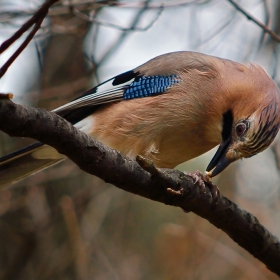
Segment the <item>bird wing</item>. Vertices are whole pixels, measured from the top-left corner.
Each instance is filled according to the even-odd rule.
[[[115,77],[91,89],[78,98],[52,111],[66,119],[73,124],[77,123],[93,113],[103,104],[113,102],[156,95],[165,92],[174,84],[178,83],[179,80],[176,74],[164,76],[165,75],[152,75],[146,76],[132,70]],[[59,162],[66,157],[60,154],[53,148],[42,143],[38,142],[1,158],[0,159],[0,188],[24,178],[45,168]]]
[[[180,80],[177,74],[165,75],[151,75],[147,76],[137,71],[131,70],[108,80],[105,82],[88,91],[78,98],[52,111],[60,115],[69,121],[74,124],[80,121],[91,114],[103,104],[108,103],[136,98],[139,98],[151,96],[166,92],[172,85],[179,83]]]
[[[156,95],[164,93],[171,87],[176,84],[180,83],[180,75],[183,71],[186,78],[190,72],[196,70],[209,76],[216,74],[212,61],[217,59],[203,54],[192,52],[174,52],[156,57],[134,69],[121,74],[110,79],[84,93],[83,95],[68,103],[54,110],[53,111],[66,119],[73,124],[75,124],[93,113],[103,104],[119,101],[145,97]]]
[[[83,95],[72,101],[54,110],[53,111],[73,124],[77,123],[93,113],[101,106],[106,103],[152,96],[167,92],[169,88],[176,84],[180,83],[180,73],[184,71],[187,76],[188,71],[195,69],[204,72],[212,69],[212,66],[206,60],[212,60],[208,56],[196,53],[186,52],[177,52],[159,56],[130,71],[124,73],[114,77],[84,93]],[[4,157],[0,158],[0,188],[56,163],[62,160],[64,156],[58,153],[55,149],[38,142],[30,146],[17,151]]]

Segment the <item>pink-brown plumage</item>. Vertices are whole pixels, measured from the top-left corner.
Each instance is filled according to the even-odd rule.
[[[175,55],[161,56],[137,68],[137,71],[151,75],[166,73],[177,73],[181,82],[175,85],[165,93],[157,96],[131,100],[124,102],[113,103],[105,106],[88,118],[93,125],[88,133],[105,144],[116,149],[133,158],[139,154],[151,159],[157,166],[172,168],[183,162],[200,155],[222,142],[222,114],[228,110],[232,109],[235,122],[240,118],[247,118],[254,114],[258,115],[269,103],[274,102],[279,107],[279,95],[277,87],[260,66],[251,64],[247,66],[231,61],[194,53],[179,53]],[[279,123],[279,114],[274,121]]]
[[[132,158],[139,154],[152,160],[157,166],[172,168],[179,164],[202,154],[219,144],[219,148],[209,165],[207,171],[214,169],[212,176],[217,175],[230,163],[243,157],[249,157],[267,148],[278,132],[280,120],[280,101],[279,90],[273,81],[259,65],[253,64],[244,65],[239,63],[198,53],[188,52],[178,52],[159,56],[138,67],[133,70],[117,76],[90,90],[79,98],[58,108],[54,111],[73,123],[80,121],[77,125],[88,134],[107,145]],[[163,84],[167,83],[164,77],[168,77],[174,82],[162,87],[162,91],[157,91],[158,94],[143,98],[136,98],[132,95],[128,95],[131,100],[124,100],[124,94],[131,85],[141,77],[145,77],[144,82],[151,77],[162,77]],[[16,164],[16,160],[20,157],[21,163],[29,164],[21,158],[26,151],[17,152],[17,157],[10,156],[4,158],[0,164],[6,175],[12,162]],[[27,161],[33,160],[38,162],[36,170],[40,168],[40,158],[41,148],[36,147],[28,153],[32,156],[27,157]],[[53,150],[49,154],[51,159],[49,165],[54,163]],[[27,175],[19,171],[15,177],[21,178]],[[55,161],[59,160],[59,155],[55,155]],[[44,148],[44,158],[46,161],[46,152]]]

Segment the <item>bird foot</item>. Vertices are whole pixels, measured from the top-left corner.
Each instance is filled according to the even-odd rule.
[[[206,192],[206,187],[208,187],[212,196],[212,205],[215,206],[216,206],[221,196],[219,188],[214,184],[212,182],[208,174],[203,174],[199,171],[195,171],[191,173],[185,173],[192,178],[193,178],[195,186],[197,183],[202,193],[205,194]]]
[[[193,178],[194,182],[194,185],[198,184],[198,185],[200,188],[201,192],[205,194],[206,192],[206,187],[203,176],[205,176],[199,171],[195,171],[191,173],[188,173],[184,172],[184,173],[192,178]]]

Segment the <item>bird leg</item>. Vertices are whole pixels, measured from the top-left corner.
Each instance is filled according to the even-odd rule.
[[[198,184],[201,193],[206,194],[207,192],[206,188],[207,186],[210,191],[212,199],[212,204],[214,208],[216,206],[218,202],[220,197],[220,193],[219,188],[210,181],[210,177],[209,174],[203,174],[199,171],[196,171],[191,173],[183,172],[186,175],[190,177],[194,180],[194,185]],[[166,186],[172,182],[172,179],[169,181],[171,177],[168,176],[166,172],[162,172],[162,170],[157,168],[152,161],[140,155],[137,155],[136,159],[137,161],[141,167],[152,175],[153,179],[157,181]],[[167,187],[167,191],[172,194],[175,195],[182,195],[182,189],[177,190],[170,187]],[[183,210],[186,211],[188,210]]]

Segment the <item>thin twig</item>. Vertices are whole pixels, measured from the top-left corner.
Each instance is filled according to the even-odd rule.
[[[278,35],[270,29],[264,24],[253,16],[247,12],[237,3],[233,0],[226,0],[230,3],[239,11],[244,15],[246,16],[248,20],[250,20],[254,22],[259,26],[272,37],[275,41],[280,42],[280,36]]]
[[[112,54],[119,48],[121,44],[126,38],[130,33],[128,32],[124,32],[120,34],[120,35],[111,45],[108,49],[99,60],[97,65],[95,66],[97,67],[103,64],[110,56]],[[147,13],[147,8],[149,4],[150,0],[147,0],[146,2],[145,0],[146,6],[144,6],[137,12],[135,16],[132,20],[128,29],[132,29],[136,27],[136,26],[142,18],[143,15],[146,11]]]
[[[90,11],[98,9],[104,7],[115,7],[133,9],[138,8],[136,9],[140,9],[145,5],[145,1],[142,1],[131,3],[112,2],[108,3],[108,1],[99,1],[91,0],[83,1],[82,0],[78,1],[68,2],[64,1],[54,6],[50,12],[49,10],[49,17],[56,16],[54,17],[73,13],[72,12],[73,8],[77,7],[81,11]],[[209,2],[209,0],[181,0],[177,1],[162,1],[157,3],[155,2],[150,3],[146,8],[150,9],[173,8],[190,5],[195,3],[199,4],[203,4]],[[31,15],[35,12],[31,9],[26,10],[22,10],[19,12],[0,12],[0,22],[4,22],[10,20],[10,19],[19,15],[24,15],[26,16]]]
[[[271,15],[269,11],[269,6],[267,1],[265,0],[263,0],[264,9],[265,17],[265,26],[270,29],[271,21]],[[265,40],[267,36],[267,33],[265,32],[264,31],[261,38],[261,42],[262,44]]]
[[[100,25],[110,27],[123,31],[138,31],[142,32],[146,31],[152,27],[154,23],[158,20],[164,9],[163,7],[159,7],[159,10],[155,17],[147,26],[142,28],[138,27],[128,28],[124,27],[108,22],[96,19],[96,18],[89,16],[88,16],[80,11],[79,9],[75,8],[73,10],[74,14],[78,17],[84,20],[89,22],[93,22]]]
[[[51,5],[52,5],[59,0],[49,0],[43,5],[38,10],[27,22],[23,24],[21,28],[11,37],[1,44],[0,49],[0,54],[4,52],[7,49],[19,38],[34,24],[35,24],[33,28],[24,41],[14,53],[0,69],[0,78],[3,76],[13,62],[26,47],[32,39],[40,27],[42,22],[48,13],[48,11]]]
[[[44,17],[42,17],[42,18],[38,20],[31,32],[29,34],[24,41],[14,53],[5,63],[0,69],[0,78],[3,76],[14,61],[19,55],[26,47],[32,39],[40,27]]]
[[[42,18],[42,15],[46,16],[50,7],[51,6],[56,2],[58,2],[58,0],[49,0],[39,8],[37,12],[35,12],[33,16],[26,22],[25,22],[19,30],[14,33],[14,35],[2,43],[0,47],[0,54],[2,53],[8,48],[19,38],[34,24],[40,19]]]

